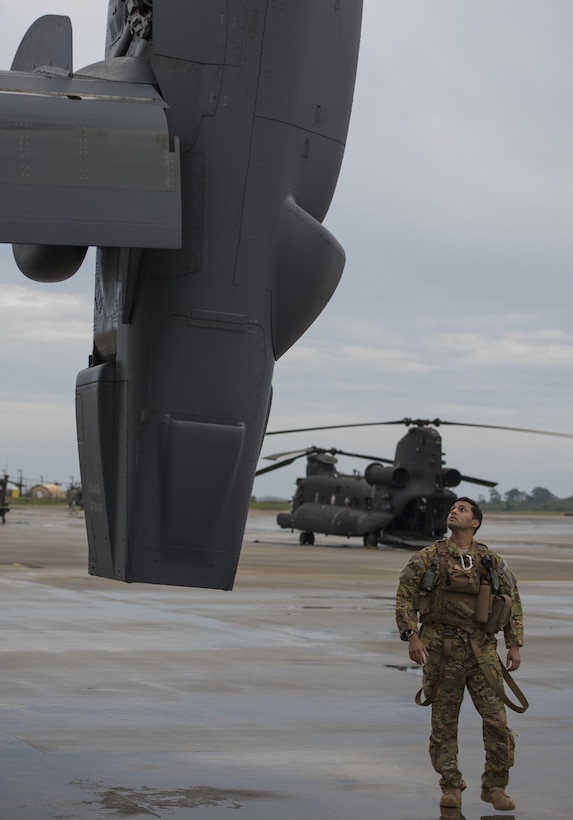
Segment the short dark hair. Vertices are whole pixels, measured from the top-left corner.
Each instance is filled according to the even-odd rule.
[[[456,498],[456,503],[460,501],[465,501],[471,506],[473,518],[478,520],[479,524],[475,531],[477,531],[481,525],[483,518],[483,514],[481,509],[477,502],[470,498],[465,496]]]

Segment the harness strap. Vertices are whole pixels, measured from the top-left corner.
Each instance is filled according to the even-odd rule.
[[[442,678],[448,659],[451,655],[453,644],[451,635],[445,635],[443,645],[438,674],[436,681]],[[435,684],[429,692],[426,700],[422,701],[422,697],[424,689],[423,687],[419,690],[415,697],[415,701],[417,705],[426,706],[431,704],[435,699]]]
[[[519,701],[520,705],[514,704],[508,697],[505,692],[503,685],[499,684],[474,638],[470,636],[470,643],[475,656],[486,679],[501,700],[511,709],[516,712],[521,713],[525,712],[529,705],[527,700],[513,679],[498,654],[499,662],[503,677],[511,690]]]
[[[435,699],[435,691],[433,687],[428,697],[428,698],[422,701],[423,690],[423,686],[417,693],[415,697],[415,703],[420,706],[427,706],[431,704]],[[439,672],[440,678],[442,671],[442,662],[440,662],[440,668]]]
[[[503,677],[511,690],[517,698],[520,705],[514,704],[506,695],[503,685],[500,685],[474,638],[469,636],[470,644],[475,657],[485,678],[500,699],[512,710],[519,713],[525,712],[529,705],[528,701],[511,676],[498,654],[499,662]],[[436,682],[443,677],[444,670],[452,650],[452,638],[445,635],[438,673],[434,685],[429,692],[427,698],[422,702],[423,686],[417,693],[415,697],[415,704],[423,706],[427,706],[434,702],[436,694]]]

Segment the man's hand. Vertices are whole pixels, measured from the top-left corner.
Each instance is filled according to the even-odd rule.
[[[506,664],[506,669],[511,672],[512,671],[516,671],[520,666],[521,661],[519,647],[517,646],[513,646],[508,650]]]
[[[428,652],[425,646],[417,634],[413,634],[408,640],[409,656],[411,660],[423,666],[426,662],[428,658]]]

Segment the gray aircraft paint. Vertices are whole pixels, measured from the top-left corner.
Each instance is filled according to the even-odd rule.
[[[19,49],[10,72],[0,72],[0,241],[15,243],[15,259],[25,274],[44,282],[64,279],[78,270],[88,245],[98,246],[95,279],[94,344],[89,366],[77,379],[77,427],[91,573],[119,580],[232,589],[257,462],[270,410],[274,362],[300,337],[328,302],[342,274],[345,252],[322,224],[334,192],[345,145],[354,86],[362,9],[362,0],[156,0],[151,4],[110,0],[105,60],[74,72],[71,61],[71,25],[68,18],[48,15],[32,26]]]

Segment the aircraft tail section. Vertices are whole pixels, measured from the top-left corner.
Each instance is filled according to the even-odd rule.
[[[82,370],[77,380],[77,428],[89,549],[89,573],[128,582],[143,582],[223,589],[232,589],[239,558],[253,479],[269,405],[272,359],[265,356],[261,330],[240,322],[222,327],[220,316],[210,321],[201,314],[193,320],[177,315],[164,322],[160,333],[145,333],[146,321],[139,326],[142,334],[133,367],[119,367],[114,360]],[[218,409],[229,405],[227,392],[236,397],[235,416],[222,416]],[[174,357],[186,363],[182,369],[173,369],[168,363]],[[217,366],[205,350],[217,348]],[[128,344],[123,356],[134,354]]]
[[[71,76],[73,71],[72,25],[69,17],[58,15],[44,15],[32,23],[22,40],[11,65],[11,71],[32,72],[38,69],[47,68],[53,72],[59,70],[64,76]]]
[[[126,452],[126,385],[117,381],[115,363],[111,361],[82,371],[78,375],[76,386],[76,422],[85,516],[89,548],[89,572],[93,574],[126,581],[128,572],[126,551],[127,531],[127,507],[126,484],[127,465]]]

